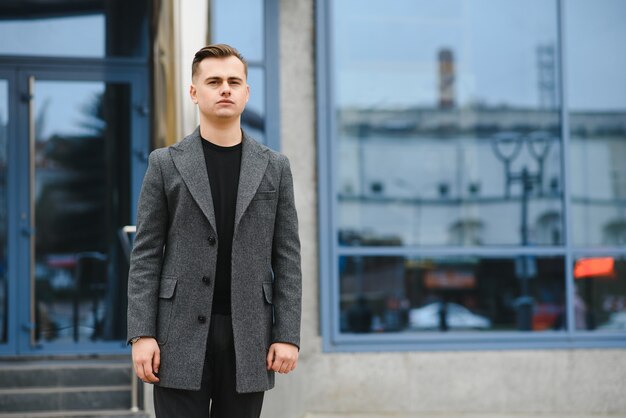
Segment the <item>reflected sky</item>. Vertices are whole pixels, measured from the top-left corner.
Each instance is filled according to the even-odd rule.
[[[211,42],[216,43],[227,43],[237,48],[248,61],[259,61],[263,60],[264,54],[263,44],[264,36],[263,0],[233,0],[223,1],[212,1],[211,23],[212,25],[212,37]]]
[[[37,137],[41,140],[49,138],[54,135],[67,136],[89,135],[95,132],[85,127],[84,123],[91,121],[92,117],[89,112],[90,107],[97,101],[100,95],[104,92],[105,86],[103,82],[40,81],[39,81],[35,85],[35,114],[37,118]]]
[[[491,105],[505,104],[528,107],[537,106],[538,98],[537,92],[536,49],[537,45],[555,45],[557,37],[556,2],[541,0],[518,2],[495,0],[476,2],[449,0],[435,2],[407,0],[370,4],[365,9],[358,0],[332,2],[335,6],[336,65],[339,69],[337,85],[339,106],[359,105],[364,106],[409,106],[416,105],[433,106],[438,100],[438,68],[437,55],[442,48],[453,50],[456,76],[455,91],[457,103],[479,102]]]
[[[623,44],[626,39],[626,0],[567,0],[566,5],[567,33],[566,40],[567,44],[568,98],[571,110],[590,110],[594,111],[611,110],[626,110],[626,50]]]
[[[59,56],[104,57],[105,53],[105,18],[103,14],[66,17],[57,17],[44,19],[14,20],[0,21],[0,54]]]
[[[264,104],[265,100],[264,93],[264,73],[263,69],[257,68],[249,68],[248,73],[248,79],[247,81],[250,87],[250,96],[248,104],[246,106],[247,109],[255,112],[264,117]]]
[[[4,80],[0,80],[0,125],[3,125],[7,124],[8,120],[8,81]]]
[[[535,108],[540,106],[539,73],[537,46],[557,46],[558,32],[556,2],[543,0],[514,1],[490,0],[475,1],[463,0],[420,1],[408,0],[368,3],[366,8],[359,0],[331,1],[333,17],[336,102],[338,106],[382,107],[433,106],[438,102],[438,69],[437,54],[443,48],[450,48],[454,55],[456,80],[455,93],[457,105],[480,104],[491,106],[503,105]],[[626,56],[619,45],[626,36],[626,2],[618,0],[603,0],[596,2],[579,0],[567,2],[569,62],[568,73],[571,83],[581,87],[570,93],[574,106],[589,109],[626,108],[626,79],[622,76],[626,63]]]

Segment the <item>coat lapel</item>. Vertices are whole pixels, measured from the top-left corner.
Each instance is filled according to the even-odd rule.
[[[212,196],[204,156],[204,152],[202,146],[199,126],[194,132],[179,143],[169,148],[173,161],[190,193],[199,206],[203,213],[209,221],[215,232],[217,232]]]
[[[236,232],[240,220],[255,194],[260,184],[268,164],[269,157],[266,149],[262,148],[259,144],[244,133],[243,134],[242,155],[235,216],[234,229]]]

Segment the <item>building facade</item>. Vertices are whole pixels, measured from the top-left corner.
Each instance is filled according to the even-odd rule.
[[[621,0],[447,1],[260,0],[134,2],[130,12],[113,1],[51,2],[50,8],[19,6],[28,2],[7,2],[0,21],[4,50],[0,50],[0,126],[2,268],[0,280],[0,354],[6,358],[58,355],[129,355],[124,343],[125,274],[127,267],[123,227],[131,224],[148,150],[172,143],[194,128],[198,121],[187,95],[192,54],[207,42],[226,42],[238,47],[250,62],[251,101],[243,120],[245,130],[291,158],[302,245],[303,295],[302,351],[297,372],[277,378],[277,387],[266,395],[264,417],[401,417],[477,415],[626,415],[626,224],[626,54],[620,44],[626,37],[626,6]],[[150,388],[145,387],[146,405],[150,409]]]

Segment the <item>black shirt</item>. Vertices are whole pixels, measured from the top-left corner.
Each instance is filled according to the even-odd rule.
[[[229,147],[222,147],[202,139],[203,149],[210,185],[215,215],[218,240],[218,248],[212,313],[225,314],[231,314],[231,259],[235,212],[241,161],[242,143]]]

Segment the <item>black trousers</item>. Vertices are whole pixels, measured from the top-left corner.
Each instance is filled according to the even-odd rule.
[[[212,314],[205,358],[201,387],[200,391],[181,390],[154,386],[154,404],[157,418],[259,418],[262,407],[264,392],[240,394],[236,393],[236,380],[235,357],[231,315]]]

